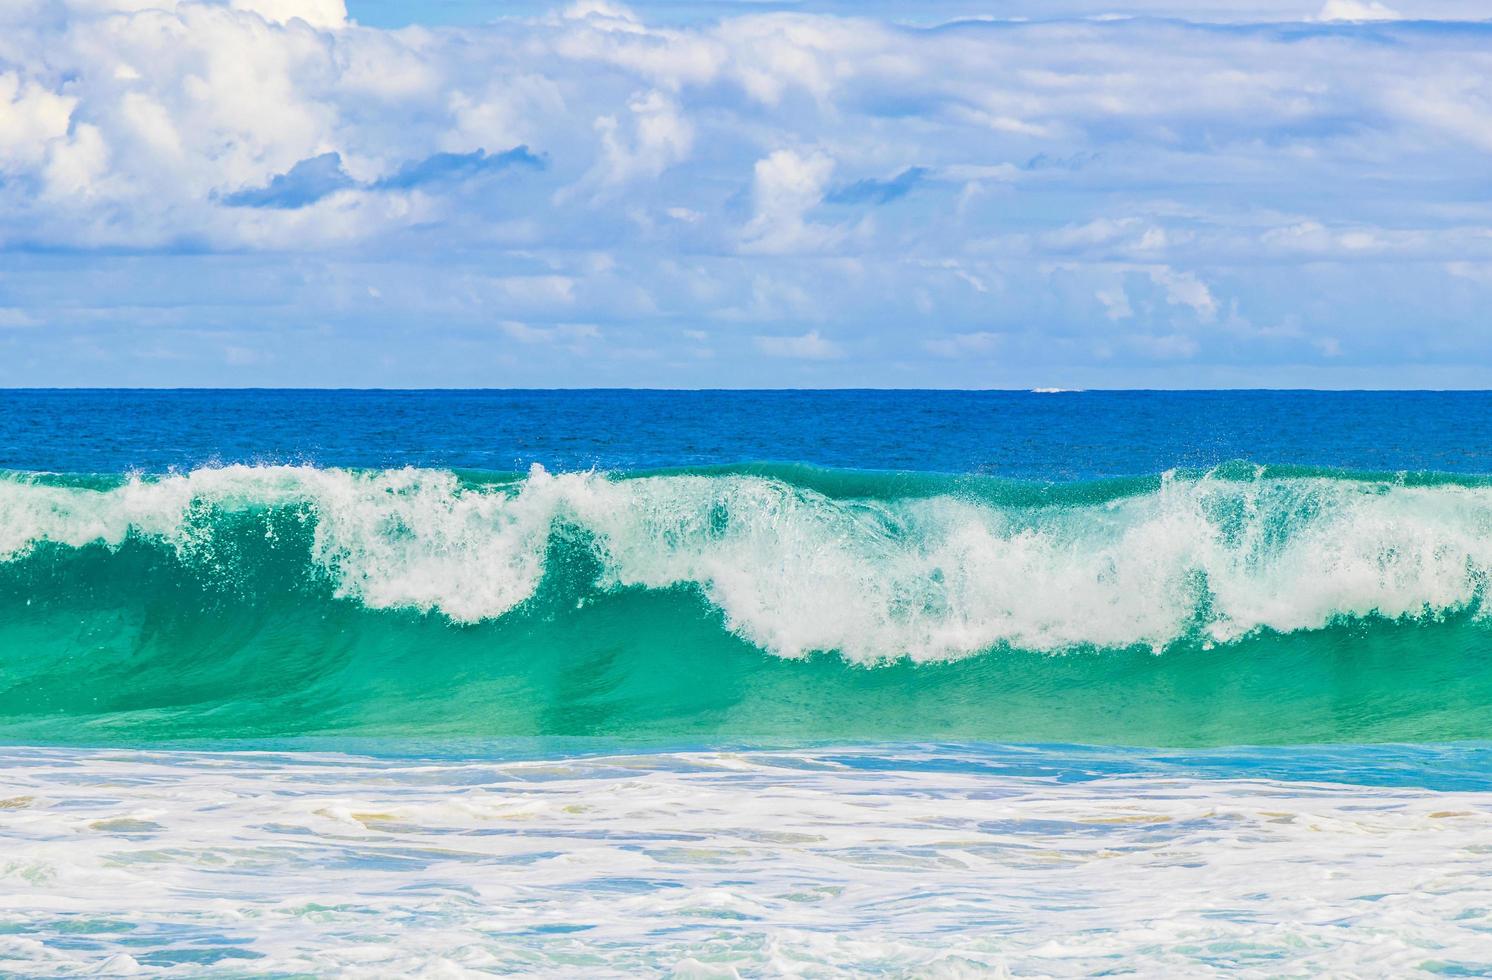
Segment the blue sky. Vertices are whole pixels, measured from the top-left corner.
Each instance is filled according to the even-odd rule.
[[[1492,387],[1492,25],[1479,4],[1450,0],[1281,0],[854,3],[697,0],[632,4],[427,0],[14,0],[0,8],[0,385],[1207,387]]]

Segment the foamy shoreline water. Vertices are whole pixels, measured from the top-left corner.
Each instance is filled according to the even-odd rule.
[[[395,759],[326,754],[8,748],[0,751],[0,972],[18,975],[339,975],[575,974],[844,975],[876,970],[919,975],[1075,975],[1106,971],[1161,975],[1398,974],[1492,970],[1492,795],[1481,780],[1419,779],[1405,761],[1372,749],[1342,749],[1338,762],[1379,786],[1332,782],[1327,768],[1280,780],[1266,765],[1227,764],[1210,771],[1156,757],[1139,766],[1098,767],[1082,750],[862,746],[792,751],[701,751],[499,761]]]

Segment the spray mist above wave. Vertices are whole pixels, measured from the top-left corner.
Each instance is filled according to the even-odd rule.
[[[880,477],[886,492],[841,497],[784,477],[745,472],[617,477],[594,473],[552,474],[536,466],[525,478],[473,484],[446,470],[363,471],[282,466],[232,466],[108,485],[13,475],[0,481],[0,561],[19,562],[42,546],[117,548],[131,539],[158,542],[205,575],[226,574],[226,535],[242,532],[245,519],[269,537],[288,519],[307,532],[305,561],[340,596],[371,608],[434,611],[462,624],[500,618],[534,597],[557,550],[580,548],[596,563],[595,590],[694,588],[719,609],[730,631],[781,657],[833,650],[854,662],[955,659],[1002,646],[1035,651],[1146,646],[1159,650],[1179,641],[1227,642],[1262,629],[1293,633],[1351,617],[1432,617],[1479,608],[1492,558],[1492,487],[1452,484],[1412,486],[1390,481],[1319,476],[1166,475],[1129,494],[1002,500],[950,479],[943,491],[898,495],[893,475]]]

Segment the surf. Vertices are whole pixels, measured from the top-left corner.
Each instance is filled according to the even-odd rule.
[[[287,737],[340,733],[404,738],[574,735],[833,738],[872,733],[1156,745],[1484,737],[1485,583],[1492,560],[1492,487],[1480,478],[1273,468],[1241,463],[1210,470],[1068,484],[1034,484],[969,475],[831,470],[772,464],[645,472],[496,473],[234,465],[152,476],[9,474],[0,479],[0,729],[48,739]]]

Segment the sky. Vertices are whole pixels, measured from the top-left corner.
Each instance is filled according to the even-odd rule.
[[[0,386],[705,387],[1492,387],[1492,21],[1485,3],[1459,0],[923,0],[654,0],[625,6],[604,0],[0,0]]]

